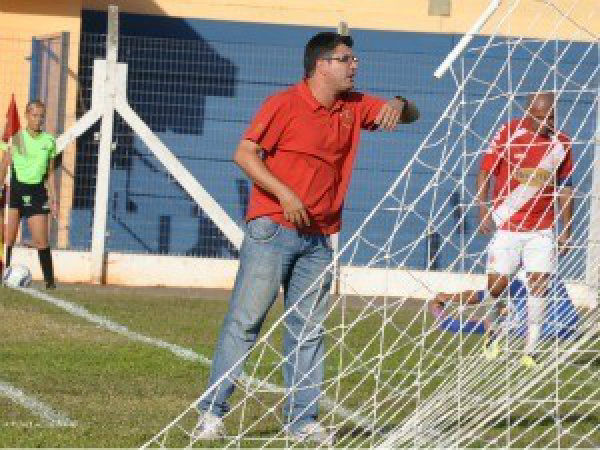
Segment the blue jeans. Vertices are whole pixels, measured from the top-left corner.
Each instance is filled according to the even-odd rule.
[[[332,251],[329,236],[302,234],[295,230],[285,228],[265,216],[249,221],[240,253],[240,264],[228,310],[221,328],[211,369],[209,387],[219,382],[210,392],[206,392],[199,404],[199,409],[223,417],[229,410],[227,402],[234,389],[234,382],[243,372],[243,359],[250,348],[255,344],[266,315],[276,299],[280,285],[284,287],[284,306],[286,313],[283,346],[284,359],[283,374],[287,393],[284,405],[284,417],[292,431],[318,418],[318,406],[324,370],[324,329],[323,324],[328,308],[328,300],[332,277],[330,271],[317,283],[311,287],[332,261]],[[228,378],[220,379],[229,372]]]

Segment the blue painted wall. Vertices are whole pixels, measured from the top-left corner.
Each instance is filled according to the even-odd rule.
[[[129,64],[128,96],[133,107],[233,218],[242,225],[247,181],[230,159],[248,121],[266,96],[298,81],[302,75],[302,57],[304,44],[319,28],[180,19],[122,14],[119,60]],[[411,173],[395,192],[405,206],[414,202],[414,211],[394,234],[390,248],[392,265],[447,267],[456,259],[461,242],[470,242],[465,258],[460,260],[465,269],[484,267],[479,257],[487,240],[471,235],[476,226],[474,208],[461,217],[460,203],[471,201],[482,139],[493,135],[494,129],[516,113],[504,110],[507,98],[487,102],[477,115],[475,101],[490,88],[484,83],[470,82],[464,106],[430,139],[441,143],[423,150]],[[417,101],[423,116],[417,125],[402,127],[395,133],[365,133],[345,207],[342,243],[346,242],[403,169],[450,102],[457,86],[450,74],[438,81],[431,74],[457,41],[456,35],[405,33],[353,30],[356,54],[361,58],[357,88],[384,97],[401,94]],[[235,257],[235,252],[126,125],[119,118],[116,122],[117,147],[112,163],[108,250]],[[551,61],[558,49],[553,46],[546,48],[533,44],[512,54],[510,76],[501,70],[507,59],[506,45],[486,53],[485,63],[478,66],[471,79],[496,80],[498,93],[521,80],[520,93],[541,85],[553,87],[554,77],[541,84],[540,80],[548,70],[541,62],[528,67],[536,50]],[[77,247],[88,247],[93,201],[97,147],[92,132],[88,132],[79,143],[76,176],[77,189],[71,229],[71,243]],[[105,14],[86,10],[83,15],[81,54],[82,105],[89,105],[92,58],[104,56]],[[586,45],[557,43],[564,52],[560,69],[566,73],[584,58],[584,62],[568,82],[582,82],[597,65],[597,54],[585,55]],[[388,202],[385,209],[363,234],[376,248],[385,245],[398,218],[398,202]],[[576,99],[577,108],[564,126],[573,135],[579,123],[585,124],[581,136],[592,136],[595,124],[585,118],[594,96]],[[351,261],[361,265],[376,258],[379,266],[389,263],[367,245],[361,245]],[[438,255],[427,255],[428,238],[423,234],[428,220],[435,225],[428,245],[440,248]],[[558,121],[575,98],[575,93],[562,96]],[[447,160],[434,188],[429,183],[441,160]],[[479,56],[470,53],[463,69],[468,72]],[[460,123],[473,118],[466,136]],[[589,165],[589,150],[582,149],[585,160],[580,166]]]

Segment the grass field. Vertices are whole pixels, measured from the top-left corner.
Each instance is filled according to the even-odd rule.
[[[218,330],[226,309],[228,292],[179,289],[131,288],[62,285],[51,295],[85,308],[91,313],[124,326],[133,333],[191,350],[195,353],[157,347],[156,342],[141,342],[130,335],[114,332],[30,295],[4,288],[0,289],[0,341],[0,382],[15,387],[73,421],[72,426],[59,426],[15,401],[0,395],[0,447],[135,447],[143,444],[199,396],[205,386],[209,369],[206,359],[211,357]],[[349,301],[344,311],[343,319],[347,324],[360,317],[360,324],[345,336],[346,349],[332,354],[326,365],[326,378],[331,378],[340,367],[340,355],[347,361],[343,366],[349,372],[338,384],[326,387],[327,393],[354,392],[343,404],[351,410],[377,400],[373,396],[375,386],[381,379],[368,380],[369,366],[350,364],[352,351],[362,352],[361,361],[375,361],[381,346],[391,345],[381,340],[368,341],[381,330],[380,317]],[[380,373],[395,373],[387,379],[389,392],[411,384],[417,375],[410,370],[418,366],[421,355],[412,353],[415,344],[409,341],[381,363]],[[508,421],[513,422],[512,431],[529,430],[538,437],[555,424],[545,419],[543,413],[535,415],[515,409],[505,423],[501,421],[488,432],[487,440],[506,432]],[[455,367],[441,367],[451,359],[453,350],[445,348],[438,331],[427,336],[430,351],[439,344],[441,353],[449,352],[446,358],[432,359],[427,365],[429,372],[452,374]],[[421,325],[408,325],[419,309],[409,309],[396,317],[395,329],[407,329],[408,335],[418,338]],[[583,435],[598,428],[598,411],[579,411],[584,419],[575,424],[579,434]],[[278,356],[274,354],[263,357],[261,366],[255,367],[253,357],[246,368],[257,378],[266,377]],[[278,433],[280,424],[275,419],[263,421],[250,432],[260,438]],[[398,420],[414,409],[414,402],[391,403],[388,396],[382,400],[407,411],[395,409],[387,413]],[[464,340],[461,347],[465,354],[480,342],[478,338],[470,337]],[[343,318],[340,310],[328,320],[327,328],[336,329]],[[425,398],[442,380],[433,379],[419,393]],[[282,313],[279,301],[267,319],[267,326]],[[340,445],[351,445],[356,442],[354,435],[342,436]],[[384,339],[392,342],[399,336],[390,329]],[[273,339],[273,348],[280,348],[281,337],[279,332]],[[594,394],[586,387],[578,396],[585,399]],[[281,376],[277,373],[268,381],[281,386]],[[597,343],[593,355],[595,366],[600,366]],[[538,446],[553,443],[550,432],[549,437],[538,442]],[[393,372],[399,360],[405,371]],[[538,395],[543,398],[548,395],[542,388]],[[424,321],[431,324],[431,317],[423,316]],[[173,441],[170,445],[186,444],[182,441]],[[527,445],[528,436],[524,436],[521,444]],[[339,339],[334,331],[329,339]]]
[[[3,325],[0,329],[0,339],[3,343],[0,353],[0,380],[17,387],[78,422],[74,427],[49,427],[25,409],[0,397],[0,445],[4,447],[133,447],[141,445],[155,432],[199,395],[208,374],[208,367],[178,357],[167,351],[136,342],[70,314],[52,305],[18,292],[2,289],[0,308]],[[209,356],[226,304],[217,294],[208,298],[183,290],[99,288],[83,286],[61,286],[53,295],[88,308],[91,312],[105,316],[143,334],[159,338]]]

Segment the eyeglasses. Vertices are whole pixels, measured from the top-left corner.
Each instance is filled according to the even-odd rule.
[[[321,59],[328,60],[335,60],[345,64],[347,64],[351,62],[358,63],[359,60],[358,57],[350,54],[347,54],[343,56],[333,57],[326,57]]]

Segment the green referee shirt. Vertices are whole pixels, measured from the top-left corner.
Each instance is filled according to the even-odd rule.
[[[12,164],[18,181],[27,184],[40,184],[44,179],[48,169],[49,161],[56,156],[56,145],[55,138],[50,134],[45,132],[41,132],[35,137],[31,136],[27,130],[22,130],[13,139],[12,150],[11,154],[12,158]],[[4,151],[7,147],[7,144],[1,142],[0,146]]]

